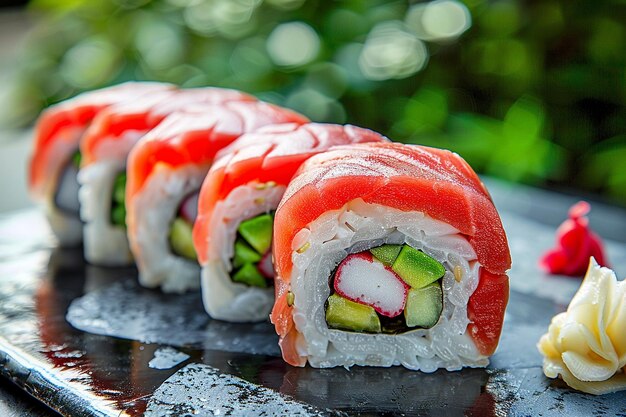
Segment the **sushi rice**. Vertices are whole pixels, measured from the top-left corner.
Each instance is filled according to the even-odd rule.
[[[71,213],[60,208],[57,204],[56,199],[70,200],[76,198],[77,190],[77,183],[75,177],[68,180],[66,171],[71,170],[71,174],[75,174],[75,170],[71,167],[73,154],[76,150],[75,144],[85,131],[81,127],[64,132],[66,136],[73,137],[69,140],[61,139],[52,144],[48,152],[56,157],[48,159],[67,161],[61,164],[49,162],[46,170],[54,180],[46,182],[43,192],[43,203],[46,215],[52,230],[62,247],[74,247],[81,244],[83,237],[83,226],[78,213]]]
[[[202,268],[202,283],[204,304],[207,311],[213,318],[235,322],[250,322],[266,320],[272,308],[274,300],[274,287],[264,288],[254,287],[234,282],[229,274],[233,270],[231,261],[234,255],[234,245],[237,235],[237,229],[242,221],[263,213],[268,213],[276,208],[286,188],[285,186],[268,183],[251,182],[233,189],[224,200],[219,201],[214,209],[209,228],[208,240],[220,243],[209,245],[208,261]]]
[[[164,231],[163,225],[169,225],[176,216],[181,200],[186,196],[198,190],[208,171],[208,165],[185,165],[174,169],[163,164],[151,176],[144,186],[141,193],[137,194],[132,204],[137,210],[130,210],[129,215],[135,216],[132,221],[134,237],[130,241],[138,262],[140,284],[152,288],[161,286],[162,291],[169,293],[182,293],[190,289],[197,289],[200,283],[199,279],[200,269],[198,263],[175,254],[171,250],[168,235]]]
[[[133,260],[126,233],[126,229],[111,223],[111,199],[115,179],[118,174],[126,170],[126,157],[143,132],[130,130],[125,132],[121,138],[114,140],[102,141],[97,150],[99,157],[97,162],[82,167],[78,173],[80,209],[81,218],[84,223],[84,245],[85,257],[89,262],[105,266],[119,266],[132,264]]]

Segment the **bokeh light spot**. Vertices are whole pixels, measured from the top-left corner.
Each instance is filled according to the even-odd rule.
[[[165,0],[166,3],[176,7],[186,7],[197,4],[202,2],[204,0]]]
[[[312,61],[317,57],[320,47],[320,40],[315,30],[305,23],[299,22],[291,22],[279,25],[273,30],[267,40],[267,50],[273,62],[278,65],[288,67],[302,66]]]
[[[425,44],[413,34],[406,31],[401,22],[388,22],[378,25],[370,32],[359,58],[359,66],[361,71],[366,78],[373,80],[402,79],[414,74],[424,67],[428,59],[428,52]]]
[[[183,12],[183,17],[187,26],[192,30],[203,35],[213,35],[216,31],[216,27],[213,16],[214,16],[213,5],[208,2],[202,2],[200,3],[193,3],[188,5]]]
[[[420,39],[434,41],[453,39],[459,36],[467,30],[471,25],[471,16],[469,11],[465,5],[455,0],[440,0],[427,3],[418,4],[411,7],[407,13],[405,20],[408,27],[411,28]]]
[[[306,0],[265,0],[265,4],[266,3],[280,10],[294,10],[300,7],[304,4]]]
[[[185,9],[183,14],[186,23],[189,28],[198,33],[208,36],[218,33],[227,38],[234,39],[240,38],[256,29],[256,24],[253,19],[255,13],[261,2],[260,0],[206,0],[196,3],[192,3]]]
[[[137,33],[135,43],[146,65],[152,70],[159,70],[168,69],[173,66],[182,62],[185,46],[178,27],[163,22],[157,19],[148,18],[142,22]]]
[[[104,38],[100,37],[90,37],[76,44],[66,52],[60,65],[60,72],[63,79],[69,84],[75,87],[82,88],[89,88],[103,83],[112,78],[117,67],[118,50],[114,45]]]

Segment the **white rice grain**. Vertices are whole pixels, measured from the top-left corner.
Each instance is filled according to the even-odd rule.
[[[78,176],[80,185],[79,196],[81,207],[81,218],[84,223],[83,233],[84,239],[84,254],[87,261],[96,265],[109,266],[124,266],[132,264],[133,258],[129,246],[125,228],[115,225],[111,223],[111,212],[113,185],[117,175],[125,169],[125,162],[110,160],[103,160],[80,169]]]

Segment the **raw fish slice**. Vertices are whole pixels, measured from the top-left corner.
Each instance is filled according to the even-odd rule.
[[[511,261],[506,237],[500,219],[488,193],[479,178],[457,154],[439,149],[416,146],[399,147],[395,144],[379,143],[339,148],[307,161],[292,182],[279,206],[291,215],[280,218],[286,222],[279,227],[284,233],[277,237],[278,253],[283,255],[275,260],[287,277],[290,273],[291,262],[287,249],[296,233],[305,225],[325,212],[339,208],[349,201],[360,198],[369,203],[376,203],[404,210],[421,211],[433,218],[448,223],[466,236],[476,251],[481,265],[492,273],[503,273],[510,268]],[[290,198],[297,194],[297,199]]]
[[[55,144],[59,141],[65,142],[68,148],[74,150],[78,149],[82,133],[99,113],[110,106],[136,99],[144,95],[175,88],[169,84],[142,82],[129,82],[104,89],[87,92],[48,108],[42,113],[35,126],[34,150],[31,157],[30,166],[29,184],[31,191],[35,197],[42,197],[47,182],[51,181],[51,177],[58,173],[60,166],[65,163],[65,159],[51,155]],[[77,135],[71,132],[80,132]]]
[[[140,143],[132,152],[132,174],[127,187],[129,197],[140,191],[145,181],[154,171],[157,164],[161,166],[165,165],[173,168],[190,163],[197,164],[211,163],[220,156],[219,152],[244,133],[254,131],[268,125],[292,124],[296,125],[304,123],[308,120],[297,113],[264,102],[231,101],[220,105],[193,104],[182,111],[173,114],[165,120],[147,136]]]
[[[170,114],[200,104],[220,104],[232,101],[256,101],[253,97],[235,90],[212,88],[197,88],[199,89],[176,90],[162,91],[131,102],[125,102],[118,105],[109,107],[99,114],[86,133],[81,145],[81,151],[84,160],[83,164],[88,165],[96,161],[100,158],[121,158],[120,152],[113,146],[106,146],[107,142],[124,141],[127,132],[137,132],[137,138],[154,128]]]

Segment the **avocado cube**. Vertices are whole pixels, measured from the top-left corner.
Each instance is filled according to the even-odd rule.
[[[111,223],[115,226],[119,226],[125,228],[126,226],[126,210],[124,205],[117,204],[112,207],[111,212]]]
[[[71,161],[73,165],[77,168],[80,168],[80,166],[82,158],[81,152],[77,150],[72,156]]]
[[[125,195],[126,181],[127,177],[125,172],[118,174],[114,181],[112,198],[114,202],[121,204],[125,204]]]
[[[245,264],[249,263],[253,264],[258,262],[261,260],[262,256],[258,253],[245,242],[241,239],[237,239],[234,246],[233,268],[239,268]]]
[[[404,245],[398,256],[393,264],[392,268],[407,284],[413,288],[422,288],[444,276],[445,272],[443,265],[433,258],[418,250],[406,245]]]
[[[267,281],[260,273],[255,265],[251,263],[245,263],[232,277],[233,281],[253,286],[264,288],[268,287]]]
[[[379,247],[374,248],[370,249],[370,251],[374,257],[387,266],[392,266],[402,248],[402,245],[394,245],[386,244]]]
[[[404,316],[408,327],[412,327],[431,328],[437,323],[441,314],[443,307],[443,296],[441,287],[439,283],[435,282],[422,288],[414,288],[409,291],[404,312]]]
[[[179,217],[177,217],[173,222],[170,230],[169,241],[173,252],[178,255],[193,260],[197,260],[197,255],[193,244],[192,233],[192,225],[185,220]]]
[[[349,300],[333,293],[328,299],[328,304],[326,310],[326,321],[329,327],[339,329],[349,330],[359,332],[363,331],[368,332],[377,333],[381,332],[381,323],[374,309],[370,306],[363,305]]]
[[[244,221],[239,226],[238,231],[245,240],[248,243],[261,255],[265,254],[270,248],[272,240],[273,219],[270,214],[263,214]]]

